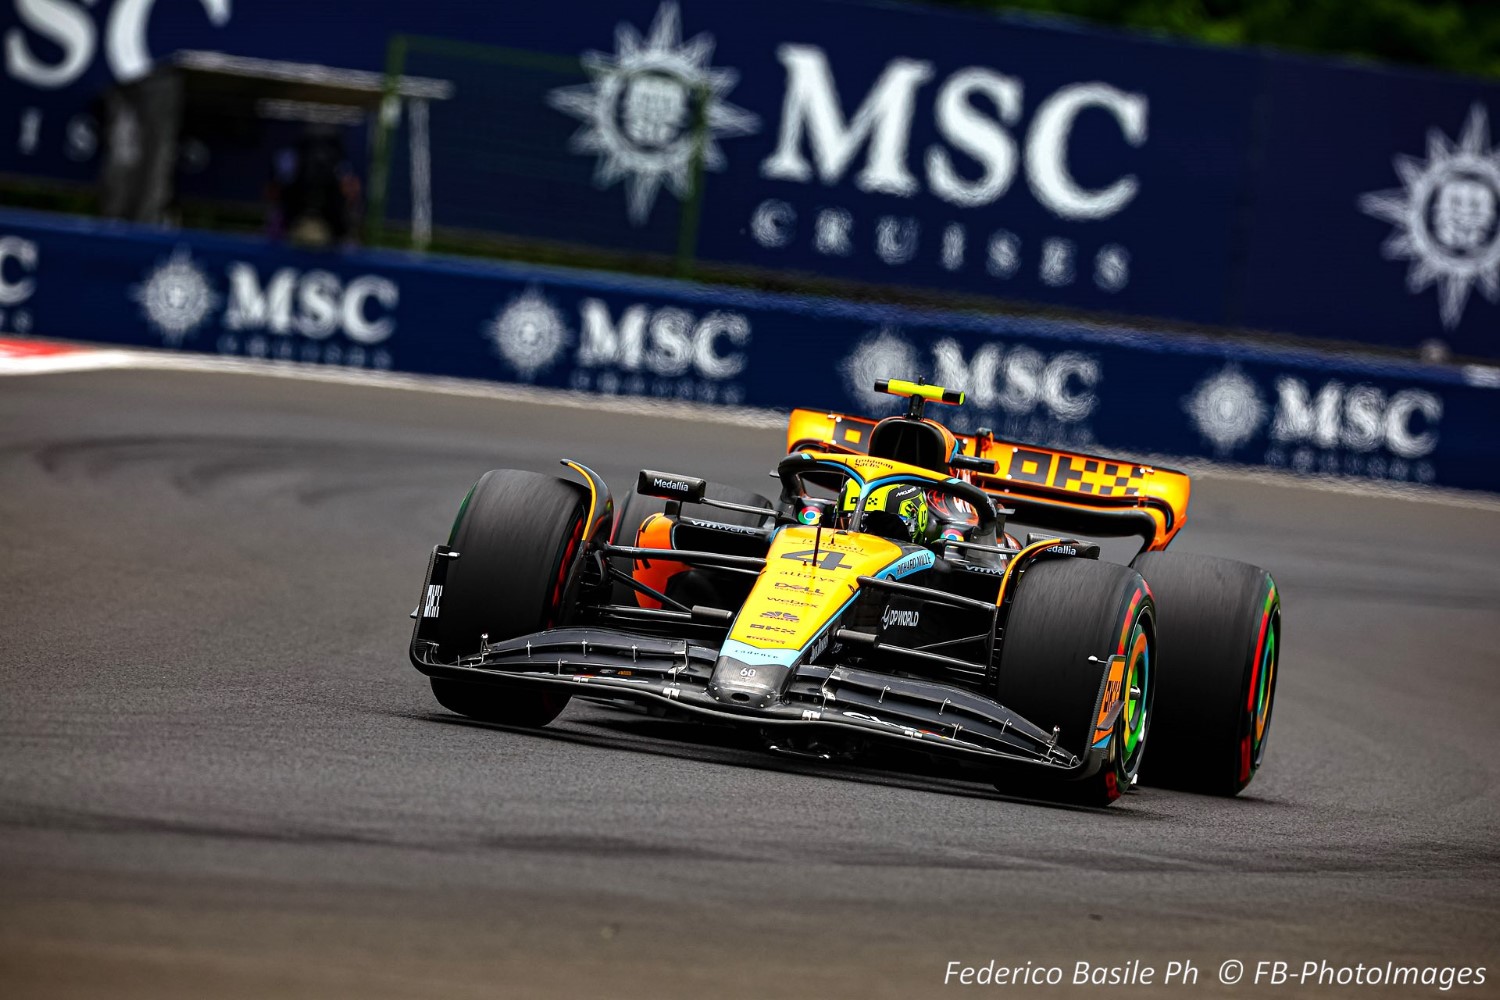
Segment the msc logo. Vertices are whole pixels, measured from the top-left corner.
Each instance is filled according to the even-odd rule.
[[[1441,322],[1447,330],[1456,327],[1462,318],[1471,288],[1477,284],[1489,302],[1500,301],[1500,147],[1489,149],[1487,117],[1483,105],[1473,105],[1457,146],[1435,129],[1429,133],[1427,162],[1397,155],[1394,164],[1403,188],[1365,194],[1359,201],[1361,211],[1398,227],[1382,246],[1382,254],[1389,260],[1411,260],[1407,276],[1408,291],[1416,294],[1437,283]]]
[[[297,333],[313,339],[323,339],[339,331],[358,344],[371,345],[386,341],[395,330],[395,321],[389,314],[399,303],[399,288],[391,279],[376,275],[361,275],[344,283],[336,274],[321,270],[300,272],[292,268],[279,268],[264,285],[254,265],[237,261],[228,267],[230,296],[223,323],[229,330],[265,330],[274,334]]]
[[[220,299],[208,277],[185,247],[179,247],[168,259],[161,261],[147,273],[144,281],[132,289],[132,296],[140,306],[145,319],[160,335],[167,346],[180,346],[185,338],[195,333],[219,305]]]
[[[745,370],[745,351],[750,341],[750,322],[742,313],[717,310],[698,316],[680,307],[632,303],[616,314],[602,298],[583,298],[577,305],[577,337],[560,311],[537,287],[511,299],[484,328],[483,334],[495,343],[496,352],[522,381],[530,381],[557,363],[576,344],[573,356],[574,375],[587,379],[596,371],[601,389],[607,376],[619,384],[619,375],[658,379],[669,385],[727,381]]]
[[[1317,385],[1295,375],[1275,376],[1274,403],[1268,403],[1258,382],[1232,364],[1202,380],[1183,405],[1197,430],[1223,458],[1265,433],[1269,446],[1265,460],[1272,465],[1288,465],[1298,471],[1361,475],[1377,478],[1432,479],[1433,469],[1424,460],[1437,449],[1444,406],[1442,397],[1427,389],[1405,388],[1389,391],[1367,383],[1348,385],[1334,378]]]
[[[186,247],[179,247],[169,258],[159,261],[130,292],[146,320],[168,346],[177,347],[207,324],[224,304],[219,351],[285,359],[363,365],[366,347],[387,341],[397,328],[393,313],[399,302],[399,289],[395,282],[380,275],[359,275],[347,281],[328,271],[280,268],[264,282],[253,263],[232,261],[226,269],[228,304],[214,282]],[[339,332],[355,345],[347,350],[336,344],[319,344]],[[300,353],[288,339],[292,334],[308,339]],[[377,367],[388,367],[389,358],[378,350],[373,360]],[[238,331],[254,333],[242,345]],[[273,342],[261,333],[281,338]]]
[[[0,332],[9,327],[17,333],[29,333],[32,326],[31,313],[22,307],[34,294],[36,287],[35,276],[39,261],[39,251],[36,242],[17,236],[0,236]]]
[[[0,238],[0,305],[8,306],[17,305],[28,300],[35,290],[34,275],[36,271],[39,257],[37,243],[18,236],[8,235]]]
[[[1096,389],[1102,378],[1101,366],[1095,357],[1074,351],[1047,354],[1026,345],[1008,345],[993,341],[981,345],[969,354],[954,338],[943,338],[920,350],[894,331],[882,330],[864,339],[842,363],[849,393],[874,412],[888,411],[900,405],[900,399],[873,390],[874,381],[896,372],[931,372],[935,383],[964,389],[974,410],[997,411],[1009,417],[1024,417],[1039,413],[1060,423],[1077,423],[1086,419],[1098,405]]]
[[[582,61],[593,83],[553,90],[548,99],[551,105],[585,123],[570,143],[574,151],[599,155],[596,184],[603,188],[625,179],[629,219],[636,225],[645,224],[663,182],[680,199],[690,194],[695,155],[707,169],[723,170],[725,161],[716,139],[754,133],[760,125],[756,116],[723,100],[738,80],[736,71],[709,67],[715,40],[703,33],[683,44],[677,3],[667,2],[659,8],[647,40],[627,23],[617,26],[615,57],[596,52],[585,53]],[[693,128],[701,114],[701,129]]]

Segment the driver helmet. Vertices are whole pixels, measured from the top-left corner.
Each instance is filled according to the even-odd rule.
[[[923,543],[929,541],[929,534],[937,525],[937,520],[931,516],[925,492],[919,485],[911,483],[900,483],[875,489],[867,496],[863,531],[904,541]],[[859,484],[851,478],[843,488],[841,499],[841,511],[847,518],[857,507],[860,494]]]

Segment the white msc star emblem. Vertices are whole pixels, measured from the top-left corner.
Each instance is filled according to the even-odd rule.
[[[1476,284],[1489,302],[1500,300],[1500,149],[1490,149],[1486,111],[1479,103],[1471,108],[1463,133],[1456,146],[1436,127],[1428,132],[1426,163],[1405,154],[1394,157],[1395,169],[1405,187],[1366,194],[1359,199],[1361,211],[1398,226],[1381,248],[1385,259],[1413,261],[1407,273],[1407,287],[1413,295],[1438,282],[1440,314],[1444,328],[1453,329],[1461,321],[1471,287]]]
[[[615,57],[597,52],[585,52],[581,60],[593,83],[554,89],[547,99],[552,106],[585,122],[570,142],[574,151],[599,154],[594,183],[604,189],[625,178],[629,218],[636,226],[645,222],[664,181],[680,200],[691,192],[695,150],[700,151],[704,169],[722,170],[726,161],[715,139],[753,133],[760,127],[757,116],[722,100],[738,81],[737,71],[708,67],[715,43],[706,32],[682,43],[678,5],[670,1],[660,6],[647,40],[632,25],[617,25]],[[694,124],[701,114],[701,130]]]
[[[1255,383],[1231,363],[1220,371],[1202,380],[1191,396],[1183,400],[1184,408],[1192,418],[1198,432],[1213,445],[1217,454],[1222,457],[1250,440],[1266,421],[1267,409]]]
[[[570,342],[571,334],[561,314],[536,286],[531,286],[510,301],[484,328],[484,333],[494,344],[497,354],[509,364],[523,380],[530,381],[539,373],[551,367]]]
[[[878,379],[913,377],[919,370],[918,350],[896,332],[883,328],[866,336],[840,364],[848,392],[871,412],[883,412],[894,409],[901,404],[900,398],[875,390],[874,385]]]
[[[142,283],[132,289],[132,298],[139,303],[147,321],[162,337],[167,346],[180,346],[186,336],[195,332],[219,303],[219,297],[187,248],[179,247],[167,260],[159,262],[147,275]]]

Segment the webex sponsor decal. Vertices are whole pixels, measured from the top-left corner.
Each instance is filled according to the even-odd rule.
[[[1347,383],[1339,379],[1310,377],[1281,373],[1263,383],[1232,364],[1204,377],[1183,404],[1197,432],[1212,446],[1218,457],[1241,458],[1306,473],[1321,473],[1429,483],[1437,478],[1431,457],[1439,445],[1444,398],[1430,388],[1406,387],[1392,390],[1363,382]]]
[[[580,296],[571,310],[562,307],[534,284],[499,308],[481,331],[512,376],[530,383],[560,364],[565,370],[565,385],[580,390],[736,404],[746,397],[738,380],[746,371],[752,331],[747,315],[733,310],[710,310],[699,314],[682,307],[637,302],[614,308],[601,297]]]
[[[215,321],[220,329],[214,346],[221,353],[362,367],[391,368],[391,355],[382,346],[394,335],[400,292],[395,280],[371,273],[345,278],[326,270],[280,267],[265,275],[253,262],[230,261],[219,283],[186,247],[180,247],[167,258],[159,260],[130,291],[148,325],[160,335],[164,346],[179,347]]]

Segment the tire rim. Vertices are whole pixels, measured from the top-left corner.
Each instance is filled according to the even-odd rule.
[[[1125,701],[1122,717],[1124,725],[1123,738],[1127,770],[1133,769],[1146,733],[1149,708],[1149,694],[1152,681],[1149,640],[1142,622],[1138,620],[1129,640],[1127,665],[1125,677]]]
[[[1241,743],[1239,783],[1243,786],[1253,775],[1263,758],[1274,696],[1279,632],[1279,601],[1276,588],[1273,582],[1268,588],[1262,612],[1253,669],[1246,701],[1247,723]]]

